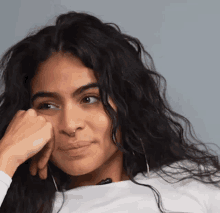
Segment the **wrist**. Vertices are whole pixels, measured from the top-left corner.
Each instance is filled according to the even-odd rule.
[[[12,178],[18,167],[17,163],[15,163],[15,160],[14,162],[11,156],[7,156],[6,154],[1,154],[0,152],[0,170],[4,172],[10,176]]]

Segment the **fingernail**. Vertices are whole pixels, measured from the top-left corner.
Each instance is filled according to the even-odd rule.
[[[32,174],[34,177],[37,173],[37,170],[35,169],[33,169]]]
[[[41,179],[45,180],[46,178],[46,177],[42,175],[41,178]]]
[[[33,176],[35,176],[33,171],[31,170],[30,169],[30,174]]]

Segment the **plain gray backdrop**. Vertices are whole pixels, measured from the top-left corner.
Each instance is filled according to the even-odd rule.
[[[134,1],[130,0],[113,0],[109,1],[105,0],[34,0],[1,0],[0,5],[0,52],[1,56],[9,47],[22,39],[32,30],[46,24],[54,23],[55,16],[73,10],[79,12],[87,12],[98,17],[105,22],[112,22],[117,24],[123,32],[138,38],[153,58],[158,72],[164,76],[167,81],[167,97],[174,111],[184,116],[189,119],[193,126],[196,134],[199,139],[207,144],[211,142],[220,146],[219,134],[220,130],[219,119],[220,121],[219,109],[220,105],[219,96],[219,72],[220,44],[219,40],[220,36],[219,22],[220,18],[220,0],[138,0]],[[220,155],[220,152],[214,144],[209,146]]]

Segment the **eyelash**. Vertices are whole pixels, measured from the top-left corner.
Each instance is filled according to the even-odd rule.
[[[97,102],[96,102],[92,104],[90,105],[92,105],[100,101],[100,97],[98,96],[86,96],[81,99],[83,100],[87,98],[93,97],[97,99]],[[46,108],[42,106],[47,105],[53,105],[53,104],[46,102],[41,104],[36,108],[39,109],[43,109]],[[47,110],[49,109],[44,109]]]

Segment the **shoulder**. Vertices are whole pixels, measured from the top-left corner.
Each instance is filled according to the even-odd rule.
[[[183,171],[186,171],[180,168],[183,167],[193,170],[199,167],[195,164],[188,161],[182,161],[169,165],[171,166],[164,166],[163,169],[169,176],[161,172],[150,172],[150,178],[148,178],[146,172],[144,177],[140,172],[138,178],[138,183],[146,184],[154,187],[160,194],[164,201],[165,201],[171,205],[174,201],[179,204],[183,203],[187,203],[193,205],[195,209],[203,209],[208,212],[220,212],[220,183],[216,183],[217,187],[212,183],[208,183],[211,181],[207,177],[202,180],[198,177],[194,176],[194,178],[188,178],[181,180],[185,177],[189,177],[190,174]],[[220,182],[220,173],[216,173],[219,178],[212,177],[212,180],[216,181],[219,180]],[[172,175],[172,173],[176,173],[179,175]],[[205,169],[201,167],[201,170]],[[212,171],[212,169],[208,168]]]

